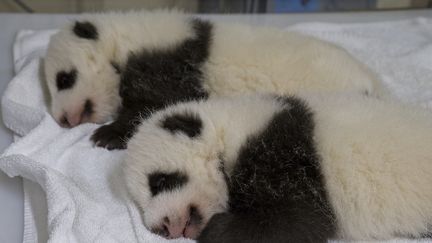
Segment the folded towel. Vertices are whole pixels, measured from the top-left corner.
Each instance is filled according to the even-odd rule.
[[[127,195],[121,172],[121,158],[123,151],[110,151],[99,148],[94,148],[89,140],[89,135],[97,126],[93,124],[86,124],[73,129],[64,129],[58,126],[50,116],[46,116],[39,125],[18,142],[14,144],[8,149],[0,160],[1,167],[10,176],[22,176],[39,184],[47,194],[49,242],[165,242],[166,240],[150,233],[143,227],[139,213]],[[178,242],[187,242],[187,240],[179,240]]]
[[[8,148],[0,158],[0,169],[10,176],[21,176],[40,185],[45,193],[48,208],[47,227],[50,242],[169,242],[150,233],[143,227],[138,210],[127,195],[121,171],[121,158],[124,151],[110,151],[93,147],[89,139],[90,133],[99,126],[92,124],[84,124],[72,129],[63,129],[47,114],[46,101],[46,92],[39,76],[40,61],[39,57],[43,56],[49,37],[54,31],[23,31],[18,34],[14,51],[16,76],[9,85],[2,100],[2,110],[5,124],[18,135],[23,137]],[[330,41],[342,46],[377,72],[391,91],[404,101],[429,106],[432,102],[432,40],[432,19],[420,19],[374,24],[303,24],[294,26],[287,29],[304,32]],[[35,223],[45,211],[41,212],[35,210],[32,199],[40,197],[38,190],[34,191],[35,185],[25,181],[25,229],[24,242],[33,242],[42,239],[38,232],[39,228]],[[172,242],[193,242],[183,238]],[[399,239],[391,242],[408,242],[408,240]]]
[[[40,123],[46,112],[46,101],[45,99],[47,91],[44,84],[41,80],[44,80],[39,76],[44,72],[38,72],[41,67],[39,57],[44,55],[50,37],[55,31],[40,31],[36,32],[27,30],[18,33],[14,46],[14,67],[16,75],[9,84],[2,99],[2,107],[3,119],[6,126],[18,135],[23,136]]]

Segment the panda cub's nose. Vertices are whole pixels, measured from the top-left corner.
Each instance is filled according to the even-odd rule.
[[[184,232],[187,224],[187,220],[183,218],[178,219],[174,222],[168,218],[166,217],[164,220],[163,224],[163,228],[167,231],[166,234],[167,238],[172,239],[174,239],[179,238],[184,236]]]
[[[174,239],[178,238],[183,237],[194,239],[198,236],[201,226],[203,219],[202,215],[201,215],[196,206],[191,205],[188,209],[183,217],[174,218],[164,217],[162,224],[162,228],[154,232],[166,238],[170,239]]]
[[[93,103],[88,99],[87,99],[82,107],[82,108],[77,111],[73,112],[65,112],[60,121],[60,125],[63,127],[74,127],[89,120],[89,119],[93,112]]]

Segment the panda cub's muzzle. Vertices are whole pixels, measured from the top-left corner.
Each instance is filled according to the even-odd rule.
[[[86,99],[84,103],[78,110],[74,111],[67,111],[63,113],[59,120],[59,124],[63,127],[71,128],[83,123],[89,122],[91,119],[91,117],[94,112],[94,104],[90,99]]]
[[[161,222],[160,226],[152,228],[151,231],[156,234],[168,239],[174,239],[182,237],[194,239],[198,236],[201,230],[203,222],[203,218],[200,213],[198,209],[195,205],[189,205],[182,215],[172,216],[165,216]]]

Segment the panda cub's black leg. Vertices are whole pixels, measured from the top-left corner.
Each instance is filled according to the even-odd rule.
[[[334,229],[331,222],[328,221],[328,216],[324,215],[323,211],[317,210],[314,206],[305,204],[302,205],[295,202],[279,206],[276,206],[270,210],[247,211],[239,213],[223,213],[214,215],[206,226],[197,240],[200,243],[265,243],[269,242],[288,243],[323,243],[328,241],[334,234]]]
[[[119,118],[110,124],[104,125],[97,129],[94,133],[91,138],[95,145],[99,147],[103,147],[109,150],[118,149],[127,149],[127,142],[133,135],[137,126],[141,123],[140,119],[141,117],[139,112],[135,112],[130,110],[123,109],[119,114]]]
[[[127,138],[128,140],[127,132],[122,125],[118,124],[120,122],[116,121],[108,125],[104,125],[97,129],[92,136],[91,139],[95,144],[96,146],[103,147],[109,150],[118,149],[126,149],[127,145]]]
[[[197,240],[197,242],[202,243],[206,243],[229,242],[236,242],[240,243],[242,239],[241,232],[238,232],[236,227],[235,216],[229,213],[221,213],[213,216],[204,229]]]

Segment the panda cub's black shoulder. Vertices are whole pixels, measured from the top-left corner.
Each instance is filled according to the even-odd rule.
[[[326,194],[326,190],[320,168],[320,159],[313,139],[314,127],[314,115],[305,102],[295,97],[277,97],[287,107],[276,113],[263,131],[250,137],[242,147],[239,153],[236,164],[229,180],[229,211],[212,218],[200,237],[199,242],[214,242],[209,239],[215,237],[222,242],[233,242],[237,239],[241,239],[245,242],[284,242],[288,239],[292,242],[325,242],[335,234],[335,217]],[[236,229],[234,232],[228,229]],[[217,236],[223,236],[222,240]]]
[[[210,55],[210,50],[212,30],[212,24],[207,21],[196,19],[192,19],[190,22],[191,27],[195,33],[193,37],[184,40],[176,46],[166,49],[157,49],[151,50],[145,49],[130,54],[121,76],[120,95],[124,103],[130,106],[137,103],[146,108],[140,111],[142,116],[147,116],[149,111],[162,109],[169,104],[173,104],[184,101],[208,98],[208,93],[203,86],[204,78],[201,68]]]
[[[192,100],[199,100],[208,98],[209,94],[204,87],[204,77],[202,69],[210,54],[213,25],[209,21],[191,18],[188,22],[194,32],[193,36],[184,40],[177,45],[169,48],[155,49],[143,49],[129,54],[125,67],[120,68],[115,62],[111,63],[117,72],[121,74],[119,92],[122,101],[122,105],[117,120],[113,123],[102,127],[93,134],[92,140],[99,145],[110,149],[119,148],[126,148],[126,141],[135,133],[136,124],[131,124],[131,120],[139,118],[146,118],[153,112],[164,108],[169,105]],[[79,23],[77,28],[82,36],[92,36],[92,28],[90,23]],[[194,131],[188,131],[186,134],[192,137],[196,135]],[[119,135],[113,139],[113,134]]]

